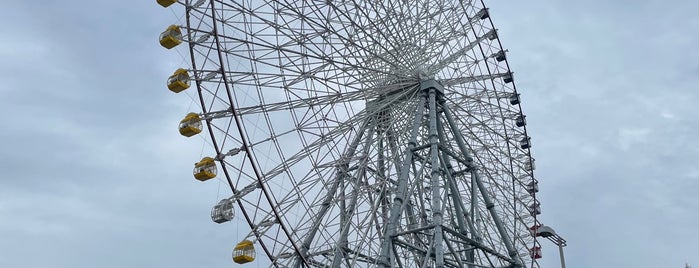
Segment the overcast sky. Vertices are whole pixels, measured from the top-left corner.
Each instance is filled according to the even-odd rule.
[[[175,68],[188,64],[178,52],[163,50],[157,43],[158,34],[181,15],[149,1],[33,1],[4,0],[0,18],[0,102],[2,117],[0,164],[5,173],[0,177],[0,267],[231,267],[230,250],[238,240],[236,225],[215,225],[209,218],[209,209],[226,189],[215,182],[202,184],[192,180],[191,165],[209,150],[202,136],[186,140],[177,134],[176,125],[183,115],[198,108],[185,94],[170,94],[163,81]],[[699,43],[699,3],[690,0],[678,1],[500,1],[486,1],[515,75],[532,140],[543,213],[540,219],[555,228],[570,244],[565,250],[569,267],[682,267],[687,260],[699,267],[699,213],[699,148],[696,133],[699,129],[699,54],[697,47]],[[544,242],[543,267],[558,267],[558,250]]]

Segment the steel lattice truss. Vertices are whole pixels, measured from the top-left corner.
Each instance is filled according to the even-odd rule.
[[[187,1],[184,37],[189,44],[193,72],[203,111],[219,161],[234,193],[232,197],[251,231],[248,236],[276,267],[443,267],[471,267],[538,266],[528,251],[538,244],[527,229],[536,223],[532,205],[538,203],[527,187],[534,183],[533,162],[528,147],[519,144],[528,137],[525,128],[514,124],[522,115],[512,77],[496,32],[481,1],[277,1],[247,0],[239,1]]]

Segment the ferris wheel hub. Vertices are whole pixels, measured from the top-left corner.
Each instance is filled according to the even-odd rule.
[[[425,90],[434,89],[441,94],[445,93],[444,92],[444,87],[441,82],[435,79],[430,79],[428,80],[424,80],[420,82],[420,88],[421,90]]]

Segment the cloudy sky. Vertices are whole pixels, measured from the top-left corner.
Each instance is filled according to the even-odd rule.
[[[231,267],[230,249],[237,240],[237,226],[211,224],[208,211],[226,189],[216,183],[199,184],[191,178],[191,165],[209,150],[203,136],[185,140],[176,132],[176,124],[184,114],[197,108],[187,95],[174,95],[164,88],[164,79],[176,68],[187,63],[179,53],[162,49],[157,43],[157,35],[180,15],[151,1],[32,1],[4,0],[0,18],[0,105],[3,117],[0,187],[0,267]],[[486,1],[506,49],[527,116],[541,189],[542,219],[570,242],[565,251],[569,267],[682,267],[687,260],[699,267],[699,214],[699,161],[698,130],[699,38],[699,3],[688,0],[664,1],[554,1],[490,1]],[[556,248],[545,243],[543,267],[558,267]]]

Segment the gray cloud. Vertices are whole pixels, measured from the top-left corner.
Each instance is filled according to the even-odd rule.
[[[1,19],[5,26],[0,33],[11,38],[2,44],[0,78],[6,82],[0,91],[5,125],[11,128],[0,135],[5,145],[0,157],[5,171],[0,182],[0,237],[0,266],[5,267],[121,267],[125,266],[142,267],[156,266],[189,267],[204,265],[213,267],[226,265],[236,233],[212,225],[208,216],[211,205],[216,201],[217,183],[198,184],[191,177],[191,168],[202,150],[202,140],[185,140],[177,134],[176,124],[187,109],[189,97],[171,95],[164,86],[164,80],[179,62],[179,55],[161,49],[157,44],[157,35],[174,17],[153,3],[94,3],[65,1],[60,3],[11,2],[5,8],[12,11]]]
[[[185,139],[176,134],[175,125],[190,108],[190,98],[166,91],[163,81],[173,69],[186,64],[177,52],[160,49],[155,38],[165,26],[176,20],[170,11],[151,3],[61,1],[54,3],[12,1],[5,6],[0,34],[7,37],[0,45],[0,100],[6,129],[0,133],[4,148],[0,156],[5,171],[0,181],[0,267],[125,267],[167,266],[172,267],[229,267],[229,250],[247,228],[242,225],[214,225],[208,218],[208,210],[227,189],[217,183],[198,184],[190,176],[193,161],[212,150],[199,138]],[[566,252],[570,266],[623,267],[681,266],[686,261],[698,263],[695,225],[699,202],[694,192],[699,189],[696,140],[699,94],[695,89],[699,78],[699,53],[695,51],[699,21],[693,13],[698,4],[687,1],[667,3],[661,1],[505,2],[489,1],[491,13],[506,49],[522,97],[537,163],[544,222],[556,228],[569,242]],[[545,244],[544,267],[557,267],[557,255],[554,247]]]
[[[505,46],[511,49],[510,57],[527,114],[538,166],[544,222],[552,225],[570,241],[567,251],[569,263],[578,266],[617,267],[681,266],[685,261],[697,261],[695,240],[698,235],[693,226],[697,219],[692,214],[699,206],[699,201],[693,193],[698,186],[695,163],[699,156],[692,133],[697,132],[697,110],[694,106],[699,97],[694,89],[698,81],[696,63],[699,56],[692,48],[698,40],[692,33],[698,30],[699,24],[690,11],[697,9],[696,3],[651,1],[627,3],[601,1],[566,3],[554,1],[495,4],[491,8]],[[544,265],[556,267],[558,259],[556,249],[549,245],[545,250]]]

